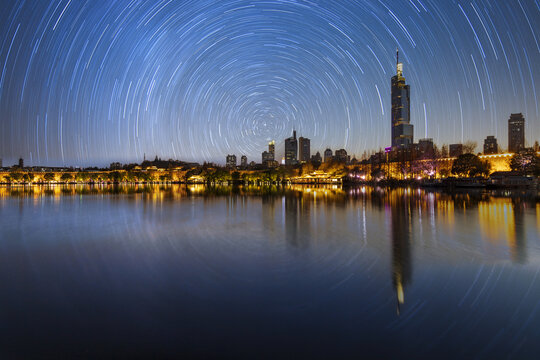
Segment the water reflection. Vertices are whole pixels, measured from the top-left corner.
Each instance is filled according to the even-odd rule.
[[[336,351],[336,342],[355,350],[362,347],[358,338],[385,350],[394,340],[406,347],[426,350],[425,344],[448,346],[452,358],[471,358],[471,348],[488,348],[497,337],[508,336],[515,340],[497,343],[487,354],[495,354],[534,349],[540,315],[538,309],[540,249],[538,239],[540,208],[538,193],[473,191],[450,193],[401,188],[271,187],[140,186],[86,186],[0,187],[0,282],[3,298],[0,303],[8,317],[0,337],[0,348],[9,342],[12,326],[25,316],[49,319],[37,324],[36,335],[58,328],[58,317],[64,329],[82,328],[87,323],[113,324],[107,336],[120,342],[115,336],[142,328],[139,339],[164,347],[172,343],[168,334],[183,333],[184,346],[207,346],[210,340],[223,339],[223,349],[233,341],[259,348],[271,336],[282,335],[281,342],[298,349],[298,336],[305,345],[321,338],[328,351]],[[105,341],[96,330],[95,345]],[[389,349],[386,358],[399,356]],[[26,334],[22,324],[18,334]]]

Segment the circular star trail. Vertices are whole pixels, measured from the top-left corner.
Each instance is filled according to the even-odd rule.
[[[390,78],[395,72],[395,51],[399,48],[405,76],[411,87],[411,121],[415,127],[415,139],[431,137],[439,144],[472,140],[480,142],[488,135],[496,135],[504,148],[507,143],[506,123],[511,112],[523,112],[526,119],[526,141],[530,144],[540,137],[538,94],[540,87],[540,0],[441,1],[415,0],[302,1],[288,0],[249,1],[233,0],[209,1],[110,1],[44,0],[36,1],[7,1],[0,17],[0,153],[5,165],[22,156],[27,164],[104,165],[111,161],[141,161],[143,156],[223,163],[226,154],[233,153],[258,162],[268,140],[276,139],[278,157],[283,155],[283,141],[296,128],[298,135],[312,138],[312,151],[343,148],[355,156],[390,145]]]

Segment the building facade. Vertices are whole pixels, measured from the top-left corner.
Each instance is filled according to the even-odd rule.
[[[332,160],[333,158],[333,153],[331,149],[329,148],[327,148],[324,152],[324,162],[327,162]]]
[[[525,148],[525,136],[524,132],[525,128],[525,121],[524,117],[522,113],[515,114],[511,114],[511,115],[508,121],[508,151],[514,153],[518,152]]]
[[[309,162],[311,154],[310,153],[310,140],[309,138],[299,137],[299,153],[298,158],[301,163],[304,163]]]
[[[391,127],[391,147],[407,147],[413,144],[413,126],[410,122],[410,86],[406,84],[405,79],[403,76],[403,64],[399,62],[399,52],[397,52],[397,58],[396,75],[391,78]]]
[[[237,160],[236,155],[232,154],[234,155],[227,155],[226,160],[226,166],[230,168],[235,168],[237,163]]]
[[[344,149],[340,149],[335,151],[335,160],[342,163],[348,163],[349,161],[349,157],[346,150]]]
[[[487,155],[488,154],[497,154],[498,152],[498,146],[497,139],[493,136],[487,136],[487,137],[484,141],[483,149],[483,153]]]
[[[449,147],[449,156],[452,157],[457,157],[463,154],[463,144],[450,144]]]
[[[262,164],[268,167],[274,165],[275,159],[275,140],[274,142],[273,140],[269,142],[268,147],[268,151],[264,151],[262,154]]]
[[[297,161],[298,145],[298,141],[296,137],[296,132],[294,129],[293,134],[293,136],[289,138],[285,139],[285,165],[293,165],[297,164],[298,160]]]
[[[240,165],[245,168],[246,166],[247,168],[248,164],[247,156],[243,155],[241,157],[241,163]]]

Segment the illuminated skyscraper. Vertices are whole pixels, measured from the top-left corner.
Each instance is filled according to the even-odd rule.
[[[293,131],[293,136],[289,138],[285,139],[285,165],[294,165],[297,163],[298,143],[296,136],[296,131]]]
[[[275,161],[275,141],[273,140],[269,142],[268,147],[268,151],[264,151],[262,154],[262,164],[268,167],[274,167],[278,165]]]
[[[391,115],[392,128],[391,133],[392,138],[391,143],[392,147],[407,147],[413,144],[413,125],[410,124],[410,87],[405,83],[405,79],[403,76],[403,64],[399,62],[399,51],[397,51],[397,74],[391,78],[391,100],[392,104]]]
[[[508,121],[508,151],[514,153],[518,152],[525,148],[524,130],[525,120],[521,112],[516,114],[511,114],[511,115]]]
[[[300,162],[304,163],[310,161],[310,140],[309,138],[299,137],[299,154],[298,158]]]

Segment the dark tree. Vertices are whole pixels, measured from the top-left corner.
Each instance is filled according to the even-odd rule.
[[[475,155],[470,153],[460,155],[457,159],[454,160],[451,171],[454,175],[470,177],[479,176],[488,176],[490,169],[490,164],[486,161],[482,161],[479,157]]]

